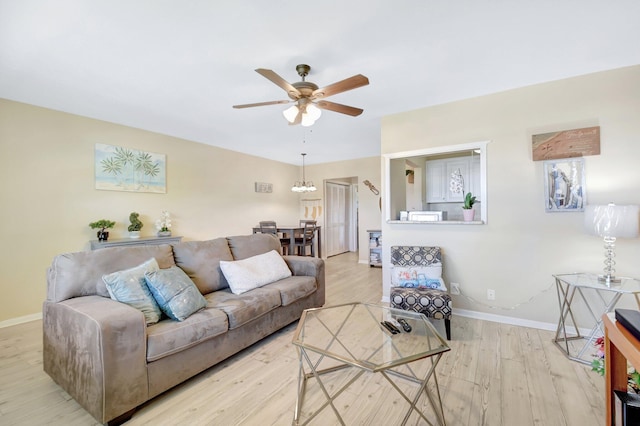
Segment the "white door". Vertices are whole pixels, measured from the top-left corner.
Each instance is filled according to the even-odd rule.
[[[343,253],[349,251],[350,200],[351,196],[349,186],[336,183],[326,182],[326,246],[326,255],[331,256]]]

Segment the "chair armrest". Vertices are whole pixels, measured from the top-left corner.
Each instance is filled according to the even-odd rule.
[[[146,365],[146,327],[144,315],[134,308],[101,296],[83,296],[59,302],[45,301],[43,305],[43,366],[46,373],[101,423],[105,423],[145,402],[148,398],[148,383]]]

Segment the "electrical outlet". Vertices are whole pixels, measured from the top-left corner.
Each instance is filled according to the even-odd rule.
[[[460,288],[460,284],[458,283],[451,283],[451,294],[454,295],[460,295],[461,293]]]
[[[491,289],[487,289],[487,299],[490,300],[495,300],[495,290]]]

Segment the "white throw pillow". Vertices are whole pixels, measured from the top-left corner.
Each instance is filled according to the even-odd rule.
[[[248,291],[288,277],[292,275],[291,271],[282,257],[276,250],[237,261],[220,261],[220,267],[228,283],[231,290],[234,294],[241,294]]]

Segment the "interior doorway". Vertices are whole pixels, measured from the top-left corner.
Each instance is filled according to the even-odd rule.
[[[331,179],[325,181],[325,229],[326,253],[327,257],[358,250],[358,207],[357,177],[349,178]]]

